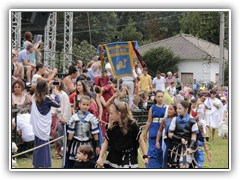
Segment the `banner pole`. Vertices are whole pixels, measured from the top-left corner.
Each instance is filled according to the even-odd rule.
[[[119,96],[120,88],[119,90],[120,86],[120,79],[118,77],[117,82],[117,89],[118,97],[117,98],[119,102]]]
[[[104,62],[104,56],[103,52],[102,45],[99,46],[100,53],[101,67],[102,73],[104,70],[105,65]]]
[[[66,124],[63,125],[64,132],[63,147],[63,153],[62,168],[66,167],[65,166],[66,160],[66,154],[67,140],[67,135]]]

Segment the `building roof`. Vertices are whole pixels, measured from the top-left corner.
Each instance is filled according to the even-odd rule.
[[[170,49],[176,56],[180,57],[180,59],[190,59],[192,60],[197,59],[195,60],[204,59],[210,59],[218,61],[219,60],[219,56],[220,46],[199,38],[186,34],[180,34],[175,36],[162,40],[145,45],[139,47],[138,50],[141,55],[144,55],[144,53],[151,49],[161,47],[165,47]],[[224,50],[224,59],[228,61],[228,51],[225,47]]]

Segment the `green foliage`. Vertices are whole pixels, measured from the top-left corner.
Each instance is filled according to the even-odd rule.
[[[135,24],[132,19],[129,19],[128,24],[123,30],[122,28],[121,35],[121,40],[124,41],[137,41],[135,40],[139,41],[142,40],[143,35],[142,34],[141,32],[138,32],[135,26]]]
[[[181,17],[182,12],[163,12],[159,11],[155,12],[151,11],[152,12],[117,12],[118,20],[118,24],[117,29],[120,33],[122,29],[123,29],[129,24],[128,19],[132,19],[132,20],[135,24],[137,31],[142,33],[142,41],[141,40],[138,39],[140,45],[142,45],[141,42],[145,43],[144,42],[150,41],[151,42],[167,38],[179,33],[180,29],[180,25],[179,21]]]
[[[93,55],[91,48],[82,48],[82,42],[87,41],[83,44],[90,44],[94,47],[96,47],[100,44],[115,42],[115,36],[120,36],[120,41],[137,40],[140,46],[164,39],[180,33],[180,32],[196,36],[216,44],[219,44],[219,35],[220,17],[219,12],[177,12],[156,11],[144,12],[138,12],[134,11],[130,12],[106,12],[73,12],[73,53],[80,57],[76,59],[91,59]],[[56,52],[63,52],[64,21],[64,12],[57,12],[57,37]],[[228,31],[229,21],[229,16],[228,12],[224,12],[225,16],[225,35],[224,46],[228,49],[229,41]],[[35,27],[38,31],[34,30],[32,26],[22,24],[22,28],[32,32],[34,34],[39,34],[39,29]],[[63,55],[61,54],[57,54],[55,59],[63,60]],[[57,67],[62,67],[60,61],[57,62]]]
[[[227,62],[225,63],[224,76],[224,85],[227,86],[229,85],[229,62]]]
[[[210,142],[212,146],[211,152],[212,160],[211,162],[208,162],[206,157],[205,155],[204,168],[229,168],[228,163],[229,165],[229,153],[228,155],[229,149],[229,140],[227,139],[223,139],[217,135],[218,131],[217,133],[218,130],[216,130],[216,137],[214,142]],[[17,164],[18,164],[16,168],[33,168],[32,163],[32,156],[28,157],[30,158],[24,159],[17,158]],[[61,168],[62,166],[62,159],[58,159],[52,158],[52,168]],[[142,153],[140,149],[139,150],[138,160],[139,168],[145,168],[145,165],[142,159]],[[53,147],[53,145],[51,145],[51,156],[54,157],[56,153]],[[143,130],[144,132],[144,127]]]
[[[133,21],[138,32],[141,32],[143,36],[143,39],[149,39],[147,38],[146,37],[146,29],[144,25],[149,19],[148,18],[148,12],[116,12],[117,14],[118,19],[117,24],[117,31],[120,32],[128,25],[130,19]],[[121,35],[120,37],[121,40]],[[122,34],[118,34],[120,35]]]
[[[151,42],[167,38],[179,33],[180,29],[180,20],[182,12],[163,12],[159,11],[157,12],[87,12],[74,12],[73,17],[73,43],[78,44],[84,40],[88,41],[90,43],[92,40],[92,45],[96,47],[100,44],[109,43],[115,41],[115,36],[119,36],[121,41],[132,39],[139,41],[140,46],[142,41],[144,45],[146,42]],[[59,12],[57,22],[58,22],[57,33],[57,38],[63,38],[64,17],[62,12]]]
[[[165,39],[179,33],[180,29],[180,22],[182,12],[149,12],[148,15],[148,20],[145,26],[147,37],[153,41],[158,41],[164,39]]]
[[[173,72],[177,72],[178,70],[179,57],[175,56],[169,49],[162,47],[159,48],[151,49],[144,54],[143,58],[149,68],[149,74],[153,76],[157,75],[156,74],[156,71],[164,72],[165,73],[169,71]]]
[[[138,45],[141,46],[146,45],[152,43],[152,41],[150,40],[140,40],[139,42],[138,40]]]
[[[220,16],[219,12],[186,12],[182,14],[182,18],[180,21],[181,28],[181,32],[186,34],[190,34],[194,36],[199,37],[215,44],[219,44],[220,21]],[[228,13],[225,13],[225,47],[228,47]]]
[[[229,13],[227,12],[224,13],[225,17],[224,15],[225,19],[224,17],[225,21],[223,22],[225,23],[224,36],[224,47],[228,49],[229,49]]]
[[[220,17],[218,12],[180,12],[152,11],[138,12],[134,11],[130,12],[123,12],[73,12],[73,44],[78,44],[82,41],[85,40],[96,47],[100,44],[114,42],[116,34],[120,36],[120,40],[133,38],[139,42],[149,42],[158,41],[175,35],[181,32],[199,37],[214,43],[219,44],[219,23]],[[64,30],[64,12],[57,12],[57,40],[63,40]],[[32,24],[22,23],[23,34],[26,31],[30,31],[34,34],[43,34],[44,30]],[[228,22],[229,16],[228,12],[225,12],[225,47],[228,47],[229,42],[228,31]],[[126,33],[130,31],[132,33],[137,35],[131,36]],[[127,32],[123,34],[124,37],[121,36],[123,32]]]
[[[72,53],[73,55],[72,60],[73,60],[72,64],[75,64],[76,62],[76,60],[80,60],[87,61],[91,60],[96,54],[97,49],[86,41],[87,40],[84,40],[78,43],[79,44],[74,43],[72,49]],[[60,60],[63,60],[64,56],[63,51],[63,42],[62,40],[58,40],[56,43],[56,49],[57,53],[55,54],[56,62],[56,67],[58,70],[58,72],[62,72],[63,70],[63,62]],[[68,68],[68,64],[65,64],[66,68],[67,70]]]
[[[85,40],[83,41],[78,44],[74,44],[73,47],[73,52],[75,56],[78,59],[74,59],[76,60],[80,59],[81,60],[90,60],[96,55],[96,51],[97,51],[95,47],[90,44]]]
[[[74,13],[74,30],[73,34],[74,40],[73,42],[77,44],[84,40],[90,42],[90,34],[91,36],[92,45],[96,47],[100,44],[107,43],[114,41],[114,38],[117,31],[116,28],[117,16],[115,12],[89,12],[87,15],[87,12],[78,12]],[[88,22],[88,18],[89,16],[89,20]]]

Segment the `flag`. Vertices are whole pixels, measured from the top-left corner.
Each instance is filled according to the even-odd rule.
[[[132,45],[133,44],[129,41],[130,42],[116,42],[104,45],[107,54],[108,60],[109,62],[113,71],[115,78],[121,78],[127,76],[133,76],[132,74],[134,63],[133,64],[134,53]]]
[[[140,54],[137,49],[138,48],[138,44],[136,40],[135,42],[132,42],[133,48],[136,55],[138,59],[138,60],[143,68],[148,68],[149,69],[145,62],[143,61]]]

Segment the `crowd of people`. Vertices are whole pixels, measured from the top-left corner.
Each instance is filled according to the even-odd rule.
[[[16,128],[21,142],[18,143],[21,151],[36,147],[67,133],[66,159],[64,168],[139,168],[138,156],[142,154],[142,159],[147,168],[202,168],[204,159],[202,149],[197,147],[204,147],[208,160],[211,161],[211,156],[206,145],[206,141],[214,141],[216,130],[219,126],[220,121],[228,121],[228,94],[224,86],[207,88],[204,83],[198,83],[195,78],[192,84],[183,84],[178,76],[178,73],[167,72],[167,77],[164,72],[157,71],[154,78],[148,74],[148,69],[143,67],[136,61],[132,76],[116,79],[109,63],[108,62],[103,70],[98,55],[85,65],[82,60],[77,60],[75,65],[70,66],[67,74],[63,79],[59,79],[57,69],[50,69],[44,66],[41,61],[41,42],[33,42],[31,32],[25,32],[23,50],[12,49],[12,107],[20,110],[12,121],[12,129]],[[33,167],[38,168],[48,168],[52,167],[50,146],[49,144],[33,151]],[[134,118],[133,111],[148,110],[148,118],[144,127],[140,127]],[[63,139],[56,141],[54,147],[55,153],[54,158],[63,159]],[[30,153],[20,156],[27,158]],[[64,126],[68,127],[65,133]],[[152,105],[148,109],[148,103]],[[108,153],[105,159],[106,150]],[[141,148],[142,152],[137,149]]]

